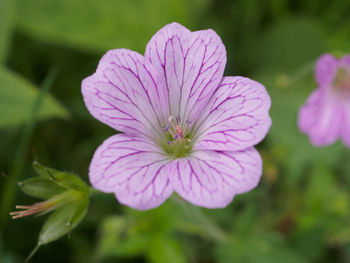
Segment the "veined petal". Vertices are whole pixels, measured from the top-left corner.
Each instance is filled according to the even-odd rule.
[[[198,140],[195,144],[195,149],[209,150],[232,151],[241,150],[254,145],[261,141],[267,133],[271,125],[271,119],[269,115],[269,110],[271,103],[270,98],[264,86],[257,82],[247,78],[241,77],[225,77],[218,89],[214,94],[210,105],[207,109],[207,113],[202,115],[206,118],[197,126],[200,126],[195,136],[199,136]]]
[[[299,128],[302,132],[308,134],[312,143],[317,146],[329,145],[335,142],[340,133],[342,122],[342,105],[336,95],[328,90],[319,88],[314,91],[310,96],[305,105],[302,106],[299,112],[298,122]]]
[[[323,87],[329,86],[333,80],[334,76],[335,76],[338,64],[338,63],[337,59],[333,56],[329,54],[324,54],[317,60],[315,68],[315,77],[318,84],[318,86]]]
[[[139,210],[144,210],[157,207],[163,203],[172,193],[173,189],[169,181],[168,174],[165,169],[169,160],[159,151],[157,147],[142,139],[132,138],[122,134],[118,134],[111,137],[104,142],[96,151],[90,165],[89,175],[91,184],[97,189],[107,193],[114,192],[119,202],[123,204]]]
[[[166,26],[154,35],[146,47],[145,56],[160,72],[167,86],[169,94],[169,102],[171,114],[175,116],[180,116],[182,120],[186,120],[193,121],[206,105],[222,79],[225,65],[226,65],[226,50],[219,36],[212,30],[205,30],[192,32],[177,23],[173,23]]]
[[[122,49],[108,51],[102,58],[99,63],[96,73],[82,81],[82,92],[86,106],[94,117],[115,129],[123,132],[129,135],[138,136],[142,134],[147,135],[157,136],[157,132],[168,116],[168,101],[166,88],[156,69],[141,55],[133,51]]]
[[[183,159],[177,159],[168,165],[170,178],[172,185],[177,193],[186,200],[196,205],[211,208],[222,208],[227,206],[232,200],[235,194],[240,194],[248,191],[256,187],[260,179],[262,172],[262,161],[258,152],[254,148],[250,148],[243,151],[232,152],[200,151],[194,153],[191,157]]]

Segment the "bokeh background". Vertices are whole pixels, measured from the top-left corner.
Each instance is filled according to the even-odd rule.
[[[211,210],[194,207],[175,196],[159,208],[145,212],[139,212],[122,206],[116,202],[113,195],[99,194],[93,196],[85,219],[71,234],[41,248],[31,261],[38,262],[135,262],[168,263],[195,262],[201,263],[262,262],[350,262],[350,151],[339,142],[329,147],[316,148],[311,145],[307,137],[298,131],[296,123],[298,110],[316,86],[313,75],[314,62],[322,53],[329,52],[339,56],[350,52],[350,1],[308,0],[192,0],[0,0],[0,171],[4,173],[0,180],[1,223],[0,228],[0,263],[22,263],[36,243],[39,231],[47,216],[10,220],[8,213],[17,204],[31,204],[39,200],[23,195],[15,183],[35,175],[31,164],[35,160],[57,169],[73,172],[88,182],[87,171],[93,152],[102,141],[116,132],[91,117],[83,104],[80,88],[81,80],[95,71],[99,58],[110,48],[129,48],[143,53],[147,42],[155,32],[168,23],[176,21],[193,30],[212,28],[220,35],[226,47],[228,60],[225,75],[242,75],[258,80],[265,85],[272,98],[271,114],[273,123],[270,133],[257,148],[264,158],[264,172],[258,187],[250,192],[239,196],[225,209]],[[46,81],[54,70],[59,71],[50,84]],[[44,99],[37,110],[39,96]],[[36,119],[32,116],[38,110]]]

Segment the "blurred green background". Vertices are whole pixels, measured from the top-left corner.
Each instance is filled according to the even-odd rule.
[[[194,262],[202,263],[253,262],[350,262],[350,150],[340,143],[324,148],[313,148],[306,136],[299,133],[296,123],[298,110],[316,86],[313,75],[314,61],[325,52],[341,55],[350,52],[350,1],[308,0],[192,0],[0,0],[0,172],[4,173],[0,180],[1,223],[0,228],[0,263],[22,263],[36,243],[38,234],[46,216],[9,220],[8,212],[17,204],[31,204],[39,200],[23,195],[15,183],[35,175],[31,163],[35,160],[58,169],[74,172],[88,182],[87,171],[93,152],[103,140],[116,132],[91,117],[82,100],[80,89],[81,80],[95,71],[98,61],[107,50],[113,48],[129,48],[143,53],[148,41],[156,31],[168,23],[176,21],[193,30],[212,28],[220,35],[226,47],[228,59],[225,75],[244,75],[262,82],[272,97],[271,114],[273,123],[270,133],[258,148],[264,159],[264,172],[260,184],[254,191],[238,196],[226,209],[212,210],[197,208],[174,196],[159,208],[145,212],[139,212],[119,205],[112,195],[97,195],[93,197],[86,218],[71,234],[41,248],[31,262],[134,262],[171,263]],[[51,85],[46,81],[54,70],[59,70]]]

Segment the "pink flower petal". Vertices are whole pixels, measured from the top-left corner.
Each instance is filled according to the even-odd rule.
[[[339,64],[340,66],[343,65],[350,68],[350,55],[345,55],[347,56],[343,56],[339,61]]]
[[[196,205],[211,208],[222,208],[227,206],[232,200],[235,194],[239,194],[249,191],[255,187],[258,183],[262,173],[262,161],[260,156],[254,148],[250,148],[243,151],[235,152],[197,151],[191,157],[183,159],[177,159],[168,165],[168,171],[172,185],[177,193],[186,200]]]
[[[342,104],[336,94],[328,90],[319,88],[313,92],[307,101],[305,105],[302,106],[299,112],[298,124],[301,131],[309,135],[312,143],[316,146],[330,145],[335,142],[340,133],[342,122]]]
[[[271,125],[271,120],[268,114],[271,102],[268,94],[264,86],[257,82],[243,77],[225,77],[219,88],[214,95],[207,114],[200,127],[198,131],[200,137],[195,145],[195,149],[229,151],[241,150],[254,145],[261,141],[267,133]]]
[[[318,84],[318,86],[323,87],[331,85],[332,82],[337,70],[338,63],[337,59],[333,56],[329,54],[324,54],[317,60],[315,68],[315,77]]]
[[[161,72],[168,89],[170,109],[172,115],[179,116],[183,119],[193,121],[196,117],[203,109],[222,79],[226,60],[226,50],[219,36],[212,30],[207,30],[191,32],[184,27],[176,23],[172,23],[163,28],[153,36],[146,48],[145,57]]]
[[[348,103],[344,103],[343,106],[343,111],[344,115],[342,128],[341,132],[341,136],[343,141],[346,146],[350,148],[350,102]],[[349,57],[350,59],[350,56]]]
[[[156,146],[142,139],[132,138],[122,134],[118,134],[111,137],[104,142],[96,151],[90,165],[89,175],[91,184],[95,188],[104,192],[114,192],[119,202],[123,204],[139,210],[144,210],[157,207],[163,203],[171,194],[173,189],[169,181],[168,175],[165,171],[166,166],[169,161],[159,150]]]
[[[169,114],[168,111],[168,101],[166,88],[157,71],[143,56],[133,51],[122,49],[108,51],[100,61],[96,73],[82,81],[82,92],[86,106],[94,117],[115,129],[123,132],[129,135],[140,136],[141,134],[157,136],[160,126],[159,122],[164,123]]]

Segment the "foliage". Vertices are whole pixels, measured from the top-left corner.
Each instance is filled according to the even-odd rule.
[[[22,123],[30,121],[30,114],[41,91],[38,87],[51,68],[59,68],[59,73],[39,110],[38,118],[30,144],[24,151],[21,170],[20,187],[25,194],[17,193],[16,204],[32,204],[38,199],[49,200],[66,192],[73,191],[75,200],[57,208],[48,218],[42,217],[10,221],[0,229],[0,262],[12,263],[23,262],[34,244],[33,237],[39,233],[39,244],[49,243],[34,256],[33,262],[156,262],[330,262],[350,262],[350,150],[339,142],[329,147],[314,148],[306,136],[300,133],[296,123],[299,109],[316,86],[313,73],[315,60],[323,53],[331,52],[338,56],[350,52],[350,11],[348,1],[306,0],[261,1],[257,0],[216,1],[202,0],[105,0],[101,1],[63,0],[0,0],[0,170],[10,178],[21,135]],[[225,75],[243,75],[263,82],[272,98],[271,114],[273,125],[266,139],[257,147],[264,159],[264,174],[258,187],[250,193],[237,196],[228,208],[217,210],[206,210],[187,204],[175,195],[158,209],[142,212],[126,208],[116,202],[113,195],[94,194],[88,203],[90,191],[86,186],[89,163],[96,147],[115,131],[96,121],[88,114],[80,93],[81,80],[93,72],[102,54],[109,48],[129,48],[143,53],[145,45],[152,35],[165,24],[174,20],[193,30],[212,27],[221,36],[227,49],[228,63]],[[58,169],[50,169],[35,163],[36,177],[29,164],[37,159]],[[1,192],[12,182],[0,177]],[[79,227],[67,238],[68,232],[79,223]],[[68,172],[59,172],[66,169],[80,175],[82,179]],[[89,211],[82,222],[84,215],[89,204]]]
[[[34,106],[35,101],[39,95],[38,89],[16,74],[4,68],[0,68],[0,112],[1,116],[0,123],[0,128],[6,128],[23,123],[30,117],[31,110]],[[44,119],[50,117],[67,117],[68,113],[66,109],[51,96],[46,96],[38,114],[38,119]]]

